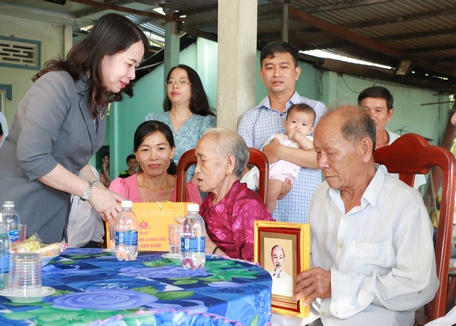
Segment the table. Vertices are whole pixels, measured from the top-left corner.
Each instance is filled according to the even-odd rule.
[[[57,292],[36,303],[15,303],[4,297],[0,297],[0,325],[105,325],[271,325],[271,290],[272,282],[269,273],[258,266],[244,261],[225,259],[208,254],[205,268],[196,270],[184,270],[177,261],[162,258],[162,253],[140,252],[136,261],[128,262],[119,262],[113,253],[97,249],[88,249],[76,248],[67,250],[43,268],[43,285],[55,288]]]

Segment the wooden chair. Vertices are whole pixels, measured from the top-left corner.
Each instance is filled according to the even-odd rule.
[[[260,172],[259,181],[259,195],[267,205],[268,191],[269,167],[267,158],[264,153],[257,149],[253,148],[249,148],[250,153],[249,164],[253,164],[258,168]],[[194,149],[190,149],[183,154],[180,159],[178,165],[177,169],[176,200],[182,202],[186,201],[186,177],[187,171],[191,165],[196,164],[196,160],[195,153]]]
[[[455,199],[456,180],[455,173],[456,159],[450,151],[444,148],[430,145],[424,138],[416,134],[405,134],[388,146],[376,150],[374,154],[375,162],[385,165],[390,173],[398,173],[401,180],[411,186],[413,185],[415,174],[427,174],[434,167],[439,166],[443,173],[442,196],[440,207],[440,213],[435,246],[435,252],[437,267],[437,275],[440,281],[440,285],[434,298],[430,303],[427,312],[428,321],[432,320],[445,315],[447,302],[448,275],[451,251],[454,207]]]

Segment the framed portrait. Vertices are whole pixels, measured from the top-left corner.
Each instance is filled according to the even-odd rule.
[[[304,224],[268,221],[255,221],[254,236],[254,260],[262,267],[271,274],[272,280],[272,309],[274,312],[303,318],[309,316],[309,307],[304,307],[302,303],[303,299],[296,301],[292,300],[294,282],[297,276],[300,272],[310,268],[310,224]]]

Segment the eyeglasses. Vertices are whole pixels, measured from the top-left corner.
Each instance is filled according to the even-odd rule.
[[[191,85],[192,84],[188,81],[182,81],[184,80],[177,81],[171,80],[167,80],[165,83],[166,86],[173,86],[177,84],[178,87],[182,87],[187,85]]]

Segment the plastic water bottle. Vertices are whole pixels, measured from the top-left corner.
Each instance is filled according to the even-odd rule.
[[[121,204],[122,210],[119,214],[116,220],[115,229],[115,246],[116,256],[119,261],[125,260],[126,261],[131,261],[137,259],[138,249],[138,222],[136,214],[132,210],[132,201],[122,201]]]
[[[109,248],[115,250],[115,222],[111,223],[110,222],[109,229],[110,234],[110,239]]]
[[[1,213],[3,222],[5,223],[6,229],[8,233],[11,244],[11,249],[15,248],[19,242],[20,238],[19,227],[20,221],[18,213],[14,210],[15,206],[14,201],[5,201],[3,205],[3,209]]]
[[[182,266],[187,269],[190,268],[195,269],[204,267],[206,258],[205,249],[205,240],[206,232],[204,220],[199,214],[199,204],[188,204],[187,208],[188,212],[182,221],[181,244],[181,256]]]
[[[6,288],[8,283],[9,263],[9,259],[10,255],[9,251],[10,247],[10,242],[8,233],[5,226],[3,222],[0,222],[0,290]]]

